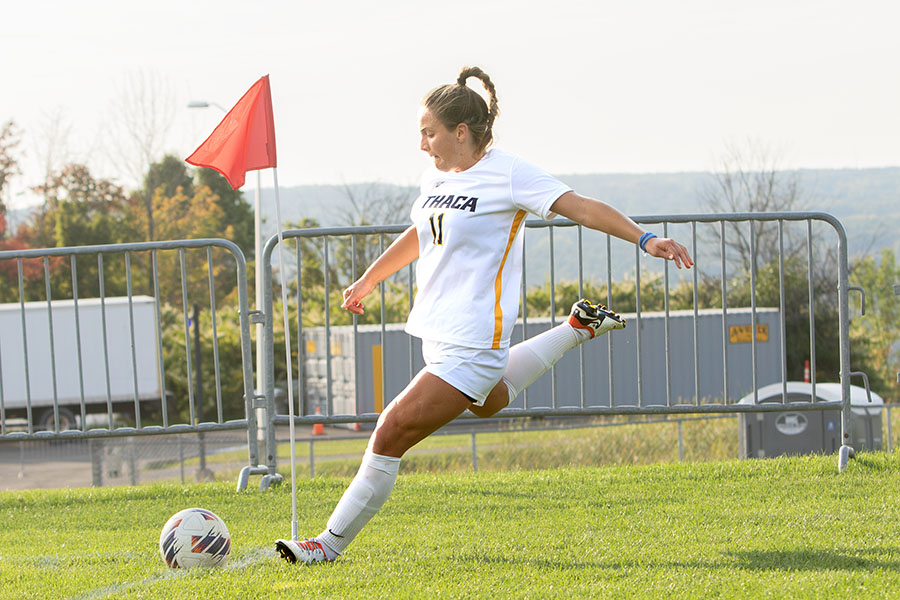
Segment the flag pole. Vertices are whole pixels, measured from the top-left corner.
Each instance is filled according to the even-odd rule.
[[[292,513],[291,536],[292,541],[297,541],[298,537],[296,474],[294,407],[290,330],[288,314],[287,293],[287,282],[284,258],[284,242],[281,221],[280,201],[277,171],[277,167],[273,169],[275,193],[275,199],[277,234],[279,243],[278,250],[281,279],[281,291],[282,309],[285,337],[285,350],[287,370],[287,386],[289,413],[290,457],[292,494]]]
[[[256,183],[254,207],[254,234],[255,274],[255,305],[258,310],[262,310],[264,306],[262,258],[264,241],[262,235],[261,170],[256,170]],[[256,365],[257,372],[256,383],[257,394],[263,393],[265,386],[265,376],[266,370],[265,366],[266,356],[264,345],[264,331],[265,327],[262,322],[256,325],[256,350],[257,354]],[[267,423],[268,414],[264,408],[256,408],[257,423]],[[265,428],[258,428],[257,443],[264,442],[268,428],[268,424]]]

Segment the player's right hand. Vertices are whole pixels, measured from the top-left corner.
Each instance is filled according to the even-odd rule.
[[[343,291],[343,295],[344,301],[340,307],[352,313],[362,315],[365,311],[362,301],[372,290],[375,287],[365,282],[361,278]]]

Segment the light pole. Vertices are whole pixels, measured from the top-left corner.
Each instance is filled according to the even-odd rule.
[[[256,169],[256,187],[254,207],[255,253],[255,310],[263,310],[262,288],[263,284],[263,268],[261,264],[263,250],[262,245],[261,218],[261,171]],[[264,385],[263,324],[259,323],[256,328],[256,394],[262,394]],[[207,108],[212,106],[227,114],[227,109],[214,102],[202,101],[190,101],[186,107],[191,108]],[[263,409],[257,409],[257,422],[266,417]],[[258,427],[258,439],[263,441],[266,429]]]
[[[900,296],[900,285],[894,285],[893,288],[895,295]],[[898,372],[897,375],[897,383],[900,384],[900,372]]]
[[[217,103],[204,101],[190,101],[187,106],[189,108],[207,108],[211,106],[217,108],[223,112],[227,113],[226,109]]]

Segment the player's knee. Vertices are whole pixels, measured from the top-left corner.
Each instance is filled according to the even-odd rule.
[[[369,443],[369,447],[374,453],[389,456],[401,456],[414,444],[417,437],[415,429],[395,415],[391,416],[386,411],[380,417]]]
[[[402,431],[387,429],[378,426],[369,441],[369,449],[376,454],[387,456],[393,456],[400,457],[408,450],[409,445]]]
[[[467,409],[477,416],[481,418],[485,418],[490,417],[498,412],[503,408],[500,406],[492,407],[486,406],[482,406],[472,405]]]
[[[507,406],[510,401],[510,393],[505,381],[501,380],[490,393],[481,406],[473,405],[468,407],[471,412],[477,416],[483,418],[491,417]]]

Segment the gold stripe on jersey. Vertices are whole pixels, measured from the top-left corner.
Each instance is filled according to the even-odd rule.
[[[511,247],[515,239],[516,234],[522,221],[526,215],[526,211],[520,209],[515,215],[509,234],[507,244],[499,267],[494,286],[495,296],[494,314],[495,318],[493,339],[492,344],[492,349],[499,349],[503,329],[503,317],[501,305],[502,283],[502,276],[505,263]]]

